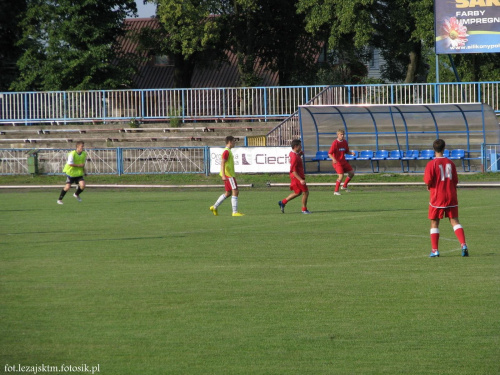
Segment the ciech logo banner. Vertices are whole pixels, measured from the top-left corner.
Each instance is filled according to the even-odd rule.
[[[289,154],[292,148],[288,147],[237,147],[232,149],[236,173],[285,173],[289,172],[290,166],[290,161]],[[216,148],[210,147],[210,173],[219,173],[221,166],[221,159],[224,148]]]
[[[496,53],[500,52],[500,0],[435,0],[435,40],[436,54],[488,53]]]

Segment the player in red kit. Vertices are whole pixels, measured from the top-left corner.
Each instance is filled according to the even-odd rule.
[[[343,129],[339,129],[337,132],[337,138],[332,144],[328,153],[328,155],[332,160],[333,169],[334,168],[338,175],[334,192],[334,195],[340,195],[339,190],[341,187],[344,191],[349,192],[349,189],[347,188],[348,184],[353,177],[354,173],[353,169],[350,165],[345,158],[345,154],[350,154],[354,155],[354,152],[350,152],[349,147],[347,141],[343,138],[345,137],[345,133]],[[342,186],[341,185],[345,173],[348,173],[348,176]]]
[[[431,226],[430,233],[432,249],[429,257],[439,257],[438,245],[439,243],[439,227],[440,219],[448,217],[457,238],[460,242],[462,251],[462,256],[466,257],[469,255],[463,228],[460,224],[458,216],[458,203],[456,187],[458,183],[458,178],[455,165],[452,161],[443,156],[445,145],[445,140],[438,139],[434,141],[433,146],[435,153],[435,158],[428,163],[425,169],[424,176],[424,180],[430,193],[429,213],[428,217],[431,221]]]
[[[306,185],[304,169],[302,158],[302,148],[300,140],[297,139],[292,141],[291,145],[292,149],[290,153],[290,180],[291,178],[290,188],[293,192],[286,198],[278,202],[282,213],[284,213],[285,205],[291,200],[301,195],[302,195],[302,214],[308,214],[312,213],[307,208],[307,202],[309,193],[307,185]]]

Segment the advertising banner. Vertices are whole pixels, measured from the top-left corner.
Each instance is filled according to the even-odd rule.
[[[490,53],[496,53],[500,52],[500,0],[435,0],[435,42],[436,54]]]
[[[288,173],[290,169],[290,161],[289,154],[291,151],[291,147],[237,147],[232,149],[234,160],[236,173]],[[211,147],[209,151],[210,155],[210,173],[219,173],[221,168],[221,158],[224,148],[219,148]]]

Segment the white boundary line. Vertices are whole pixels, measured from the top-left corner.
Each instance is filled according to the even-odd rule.
[[[216,185],[212,184],[208,185],[170,185],[148,184],[87,184],[86,187],[97,188],[162,188],[166,189],[171,188],[223,188],[223,185]],[[362,183],[350,183],[350,186],[426,186],[423,182],[364,182]],[[0,185],[0,189],[32,189],[55,188],[61,187],[64,183],[57,185]],[[459,183],[457,187],[500,187],[500,182],[490,182],[488,183]],[[288,187],[290,183],[276,183],[268,182],[266,187]],[[308,186],[335,186],[334,182],[330,183],[307,183]],[[239,187],[253,188],[255,184],[238,184]]]
[[[349,184],[349,186],[425,186],[425,183],[421,182],[364,182],[356,183],[354,182]],[[457,187],[500,187],[500,182],[489,182],[487,183],[459,183]],[[335,182],[329,183],[309,183],[308,181],[307,186],[335,186]],[[289,183],[274,183],[270,182],[266,185],[269,187],[280,187],[289,186]]]
[[[224,188],[224,185],[129,185],[107,184],[86,184],[86,187],[97,188]],[[64,183],[57,185],[0,185],[0,189],[24,189],[37,188],[41,189],[46,188],[59,188],[64,185]],[[238,184],[238,187],[254,187],[254,184]]]

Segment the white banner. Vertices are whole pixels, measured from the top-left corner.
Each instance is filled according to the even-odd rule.
[[[288,173],[290,169],[290,161],[289,154],[291,151],[291,147],[237,147],[232,149],[234,160],[236,173]],[[219,148],[211,147],[209,151],[210,155],[210,172],[219,174],[221,166],[221,159],[224,148]]]

